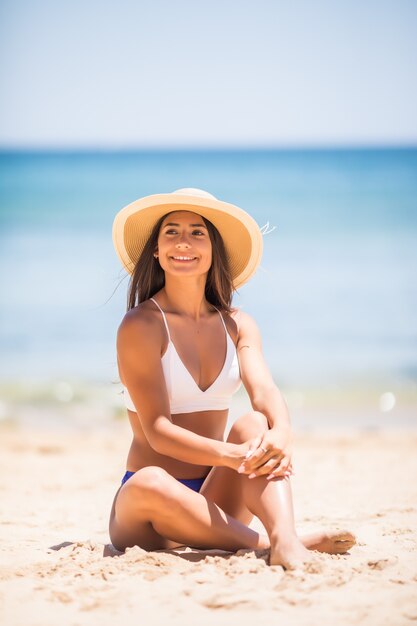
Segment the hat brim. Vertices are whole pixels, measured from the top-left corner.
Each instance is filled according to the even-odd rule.
[[[214,199],[185,194],[168,193],[151,195],[137,200],[126,206],[116,215],[113,225],[113,241],[116,251],[123,266],[127,272],[131,274],[156,223],[162,216],[173,211],[190,211],[198,214],[212,222],[222,236],[231,270],[233,285],[235,289],[239,287],[249,280],[256,271],[261,261],[263,246],[262,234],[255,220],[247,213],[237,206]]]

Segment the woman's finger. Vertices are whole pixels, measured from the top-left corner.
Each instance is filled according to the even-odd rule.
[[[273,470],[267,475],[267,479],[269,480],[273,478],[283,476],[287,474],[292,475],[294,474],[290,461],[290,459],[286,458],[284,458],[282,462]]]
[[[270,474],[278,466],[280,461],[280,457],[276,456],[271,458],[261,466],[254,470],[249,474],[249,478],[253,478],[257,476],[265,475],[266,474]]]
[[[257,476],[266,475],[264,474],[273,475],[278,475],[280,476],[286,473],[292,474],[293,472],[290,458],[285,456],[281,457],[277,456],[272,458],[267,462],[263,465],[254,471],[249,474],[249,478],[253,478]]]
[[[251,441],[249,445],[249,449],[245,456],[245,461],[251,457],[256,450],[257,450],[261,443],[264,435],[260,435]]]
[[[268,474],[275,472],[283,473],[288,472],[293,473],[293,469],[291,459],[290,457],[283,455],[276,455],[252,472],[249,476],[252,477]]]
[[[259,448],[262,442],[263,434],[257,436],[257,437],[253,439],[248,441],[249,448],[244,456],[241,461],[240,465],[237,469],[238,473],[249,473],[252,469],[247,465],[250,463],[253,456]]]
[[[265,445],[262,440],[258,447],[252,454],[249,458],[244,460],[244,466],[247,471],[254,471],[265,464],[271,457],[276,456],[281,452]]]

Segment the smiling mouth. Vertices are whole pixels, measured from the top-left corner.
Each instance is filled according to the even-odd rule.
[[[196,257],[187,257],[180,256],[176,257],[171,257],[172,260],[185,263],[190,262],[196,260]]]

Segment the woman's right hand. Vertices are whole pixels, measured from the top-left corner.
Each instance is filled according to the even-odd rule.
[[[252,473],[250,469],[245,470],[242,466],[242,463],[258,449],[263,439],[263,435],[261,435],[241,444],[236,444],[228,443],[228,453],[225,459],[224,465],[241,473],[246,474],[250,474]],[[285,473],[284,476],[289,476],[293,475],[292,464]]]
[[[236,471],[241,466],[243,461],[251,455],[259,446],[262,440],[262,436],[257,436],[257,437],[241,444],[236,444],[228,443],[227,445],[228,449],[224,465]]]

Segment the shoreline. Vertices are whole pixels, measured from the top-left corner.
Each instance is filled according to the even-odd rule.
[[[312,433],[326,431],[338,433],[383,432],[412,432],[417,429],[417,383],[374,383],[368,385],[315,387],[294,389],[280,388],[288,407],[294,431]],[[127,420],[127,413],[123,403],[120,385],[114,383],[65,380],[56,380],[23,382],[13,381],[0,383],[0,427],[24,427],[44,429],[62,429],[71,431],[95,429],[111,429],[113,425]],[[245,389],[241,389],[233,398],[229,414],[228,427],[240,415],[252,408]]]

